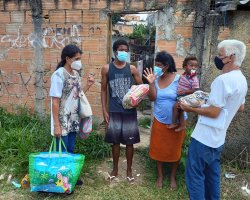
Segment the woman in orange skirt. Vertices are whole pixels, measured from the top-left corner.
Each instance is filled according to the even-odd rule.
[[[185,130],[181,130],[180,132],[177,132],[173,129],[169,129],[167,125],[172,124],[172,113],[174,105],[177,100],[177,91],[178,83],[180,76],[175,73],[176,71],[175,63],[171,55],[164,51],[157,53],[155,60],[154,72],[151,68],[144,71],[144,77],[148,80],[149,84],[149,99],[154,102],[154,117],[153,124],[151,130],[151,134],[149,156],[153,159],[157,161],[158,179],[157,177],[156,185],[161,189],[163,185],[163,162],[167,162],[171,163],[170,185],[170,189],[177,189],[176,180],[176,173],[181,155],[181,149],[183,142],[185,138]]]

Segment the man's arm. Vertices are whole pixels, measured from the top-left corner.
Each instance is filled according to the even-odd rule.
[[[246,105],[242,104],[239,109],[238,111],[243,112],[245,110],[245,106]]]
[[[183,103],[180,103],[180,107],[183,108],[181,109],[187,112],[194,112],[200,115],[206,116],[212,118],[217,118],[219,115],[221,111],[221,108],[210,105],[209,107],[204,107],[194,108],[187,105]]]
[[[134,78],[136,83],[138,84],[142,84],[143,83],[142,79],[139,74],[139,72],[135,66],[134,65],[130,65],[131,72]]]
[[[107,89],[108,79],[107,77],[109,65],[106,65],[102,67],[101,72],[101,98],[102,108],[104,120],[108,123],[109,121],[109,117],[107,109]]]

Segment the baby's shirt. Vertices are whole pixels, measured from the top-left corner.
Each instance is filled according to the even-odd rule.
[[[199,87],[199,81],[197,75],[192,76],[184,74],[182,75],[181,76],[179,82],[177,92],[179,96],[180,92],[181,91],[182,91],[194,89],[198,89]]]

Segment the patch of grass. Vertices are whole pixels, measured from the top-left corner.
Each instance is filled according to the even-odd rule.
[[[16,114],[7,113],[4,109],[0,109],[0,123],[1,121],[0,136],[1,140],[0,141],[0,164],[1,165],[0,171],[7,172],[9,171],[15,174],[23,173],[28,171],[28,157],[30,153],[35,152],[44,151],[48,150],[49,145],[51,141],[50,132],[50,123],[48,118],[41,121],[35,116],[30,115],[28,111],[24,109],[20,109]]]
[[[95,129],[91,134],[87,140],[83,140],[79,138],[76,145],[76,152],[82,152],[86,157],[86,159],[102,159],[111,155],[111,145],[108,144],[104,142],[104,136],[96,133]]]
[[[151,119],[149,117],[145,117],[138,120],[138,125],[144,128],[148,128],[147,129],[149,128],[151,123]]]
[[[184,142],[182,146],[182,152],[180,162],[180,168],[182,168],[184,170],[186,166],[186,161],[188,153],[188,148],[190,143],[191,135],[193,131],[193,129],[187,128],[186,131],[186,136]]]
[[[50,133],[50,116],[45,117],[42,121],[38,119],[35,115],[31,115],[27,109],[23,108],[19,109],[16,113],[8,113],[5,109],[0,108],[0,153],[0,173],[12,173],[13,175],[22,176],[28,172],[28,158],[30,153],[40,152],[44,152],[48,151],[52,140],[52,137]],[[96,159],[101,159],[110,155],[111,149],[110,145],[106,144],[102,135],[97,135],[95,129],[87,140],[83,140],[78,138],[76,146],[76,153],[80,153],[85,155],[87,160]],[[92,128],[96,128],[95,124]]]

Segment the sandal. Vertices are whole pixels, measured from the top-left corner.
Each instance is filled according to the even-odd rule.
[[[107,178],[107,182],[108,181],[111,183],[116,177],[117,176],[112,176],[109,174]]]
[[[129,184],[134,184],[135,182],[135,178],[133,177],[129,178],[131,177],[126,177],[127,180]]]

